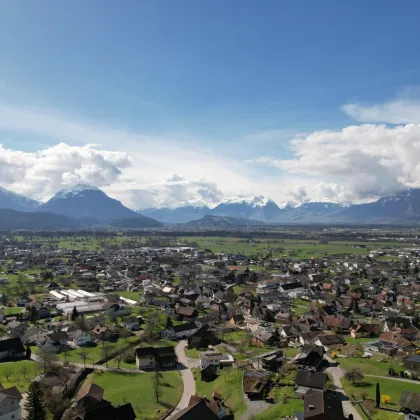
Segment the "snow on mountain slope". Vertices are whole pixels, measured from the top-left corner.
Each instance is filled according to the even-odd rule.
[[[9,209],[20,211],[32,211],[36,210],[39,205],[37,201],[31,199],[24,196],[5,189],[0,186],[0,208]]]

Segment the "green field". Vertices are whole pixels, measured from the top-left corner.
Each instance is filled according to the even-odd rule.
[[[145,419],[156,420],[160,418],[173,407],[177,405],[181,398],[183,390],[182,378],[178,371],[170,371],[168,372],[162,372],[162,396],[159,403],[156,402],[153,390],[153,372],[138,374],[129,374],[108,372],[104,372],[91,374],[83,386],[89,383],[94,383],[105,389],[104,398],[115,405],[127,403],[131,403],[134,410],[138,418]]]
[[[233,411],[235,418],[239,419],[246,410],[246,405],[243,399],[242,392],[242,371],[238,369],[237,370],[231,369],[224,369],[219,371],[219,376],[214,381],[208,382],[201,381],[200,369],[193,369],[193,372],[196,383],[196,394],[202,397],[204,396],[211,397],[213,392],[217,392],[221,394],[227,406]]]
[[[95,363],[104,358],[104,348],[106,345],[109,349],[108,354],[114,353],[117,349],[121,349],[129,347],[131,343],[133,343],[140,339],[136,336],[132,336],[127,338],[128,339],[121,338],[115,343],[111,343],[107,342],[104,347],[102,344],[100,344],[94,347],[81,347],[75,350],[70,350],[65,353],[60,353],[58,357],[61,360],[66,360],[70,362],[77,363],[84,363],[83,358],[82,352],[86,350],[86,365],[91,365]]]
[[[307,259],[311,258],[335,255],[363,255],[382,246],[408,247],[411,245],[398,242],[355,242],[333,241],[326,243],[320,243],[316,240],[302,240],[286,239],[282,240],[272,239],[249,239],[226,237],[183,237],[182,242],[191,244],[195,244],[202,249],[209,249],[215,253],[237,253],[249,256],[253,255],[264,256],[269,253],[275,258]],[[366,245],[366,248],[353,247],[356,243],[359,245]]]
[[[394,368],[398,373],[401,369],[395,360],[391,359],[389,363],[383,362],[375,358],[357,358],[349,357],[347,358],[337,358],[336,360],[339,364],[340,368],[347,370],[349,370],[357,368],[361,370],[363,374],[370,375],[383,376],[387,376],[389,368]]]
[[[30,383],[34,377],[41,373],[41,368],[39,364],[33,361],[27,360],[22,360],[22,361],[3,363],[0,364],[0,383],[6,388],[14,386],[18,388],[20,392],[27,392],[28,387]],[[25,374],[26,378],[24,378],[23,371],[26,370]],[[9,379],[7,379],[7,373],[9,373]]]
[[[191,349],[186,348],[185,351],[186,356],[190,358],[199,358],[200,350],[194,349],[195,348]]]
[[[402,392],[405,390],[416,392],[420,392],[420,383],[414,383],[400,381],[391,379],[366,377],[359,383],[353,384],[344,378],[341,380],[344,391],[349,396],[351,394],[358,398],[362,392],[366,392],[369,398],[376,400],[376,384],[379,383],[381,395],[388,395],[392,398],[389,404],[390,408],[399,408],[399,402]]]
[[[271,408],[263,412],[258,414],[255,418],[257,420],[277,420],[283,417],[289,416],[293,416],[295,412],[303,412],[303,400],[294,398],[294,387],[278,387],[271,391],[270,396],[274,397],[276,404]]]

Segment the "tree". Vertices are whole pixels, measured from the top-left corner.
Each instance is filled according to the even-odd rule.
[[[352,384],[353,384],[358,381],[361,381],[364,377],[363,373],[358,369],[356,368],[357,369],[353,369],[346,371],[345,375],[346,379],[352,382]]]
[[[155,363],[153,381],[153,387],[154,393],[156,400],[156,402],[159,402],[159,399],[162,395],[162,384],[161,380],[162,378],[162,374],[160,373],[159,366],[157,363]]]
[[[156,312],[152,312],[148,317],[148,321],[146,325],[145,332],[145,338],[149,340],[153,338],[155,333],[155,331],[159,324],[160,320],[160,313]]]
[[[74,306],[71,316],[71,320],[73,321],[77,320],[76,319],[79,315],[78,311],[77,310],[76,306]]]
[[[8,381],[10,376],[11,376],[13,372],[11,368],[10,367],[6,365],[6,367],[3,372],[4,376],[5,376],[7,381]]]
[[[105,360],[106,367],[108,367],[108,359],[111,349],[109,345],[104,345],[102,348],[101,352],[102,356]]]
[[[88,351],[85,350],[87,349],[82,349],[78,354],[80,355],[82,359],[84,364],[84,368],[86,368],[86,359],[88,359],[88,355],[89,355]]]
[[[379,408],[380,406],[380,386],[378,382],[376,385],[376,407]]]
[[[44,397],[43,393],[40,387],[39,383],[34,381],[30,384],[28,392],[27,399],[25,405],[25,410],[27,413],[25,420],[46,420],[47,416]]]
[[[87,331],[89,331],[89,329],[87,325],[86,319],[82,316],[78,316],[75,320],[75,323],[78,329],[79,329],[86,332]]]
[[[388,395],[382,395],[381,398],[382,402],[386,404],[387,404],[391,401],[391,397]]]
[[[35,306],[31,306],[30,311],[30,322],[35,323],[37,319],[38,315],[37,317],[37,312]]]
[[[28,373],[28,369],[26,365],[27,364],[23,364],[21,368],[20,367],[20,372],[25,380],[26,380],[26,377]]]
[[[171,317],[168,314],[166,321],[166,323],[165,328],[168,329],[172,328],[173,324]]]

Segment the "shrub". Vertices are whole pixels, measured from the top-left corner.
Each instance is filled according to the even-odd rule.
[[[391,397],[388,395],[382,395],[381,398],[382,402],[386,404],[387,404],[391,401]]]

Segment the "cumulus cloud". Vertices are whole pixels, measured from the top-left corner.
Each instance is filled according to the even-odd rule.
[[[337,199],[363,201],[394,193],[408,187],[420,187],[420,164],[418,160],[420,149],[420,125],[409,124],[404,126],[390,127],[383,125],[366,124],[358,126],[350,126],[338,131],[320,131],[297,137],[291,141],[291,149],[294,154],[294,158],[286,160],[264,157],[256,160],[256,162],[275,166],[290,174],[303,176],[313,180],[320,180],[311,191],[311,195],[316,195],[320,198],[329,197]]]
[[[215,183],[205,179],[189,180],[175,174],[159,183],[145,185],[143,188],[135,188],[130,191],[131,196],[130,199],[132,206],[138,209],[142,209],[150,207],[173,207],[190,204],[195,205],[213,205],[218,202],[223,198],[224,194],[220,191]]]
[[[32,153],[7,149],[0,145],[0,176],[4,187],[28,196],[40,199],[46,199],[60,189],[67,188],[79,183],[91,183],[100,187],[116,181],[124,168],[128,168],[132,163],[127,153],[102,150],[95,145],[73,146],[64,143],[60,143],[54,146]]]

